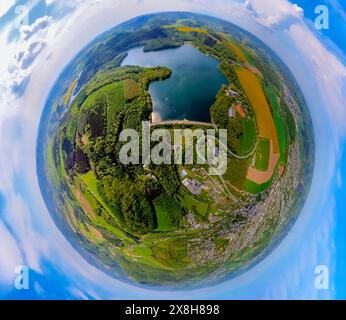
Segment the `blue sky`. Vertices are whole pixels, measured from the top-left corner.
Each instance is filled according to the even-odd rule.
[[[304,8],[305,16],[308,19],[312,22],[314,21],[316,16],[315,9],[317,5],[325,5],[332,10],[330,10],[330,28],[326,30],[322,30],[322,34],[328,38],[332,41],[344,52],[346,52],[346,42],[345,38],[346,30],[346,3],[342,1],[324,0],[312,0],[308,1],[304,0],[299,0],[290,2],[295,3]]]
[[[338,201],[335,212],[336,218],[336,228],[334,236],[335,238],[336,253],[334,257],[336,266],[334,279],[333,280],[335,284],[335,298],[340,299],[346,299],[346,293],[346,236],[345,232],[346,220],[346,216],[344,210],[346,206],[346,196],[345,187],[339,186],[335,190]],[[328,6],[330,10],[330,29],[321,31],[324,36],[341,50],[345,55],[346,51],[346,2],[340,1],[302,0],[292,1],[303,8],[305,13],[305,17],[313,23],[315,18],[315,7],[320,4]],[[342,157],[340,161],[340,177],[341,181],[344,181],[346,172],[346,149],[344,144],[342,147]]]
[[[345,154],[346,92],[346,67],[343,55],[346,51],[345,20],[346,10],[341,1],[323,0],[272,1],[266,0],[232,1],[221,0],[181,1],[130,0],[126,1],[60,0],[23,0],[19,1],[2,0],[0,7],[0,132],[4,142],[0,147],[0,231],[0,298],[35,299],[134,298],[178,298],[223,299],[234,298],[267,299],[302,298],[313,299],[346,298],[346,236],[343,229],[346,224],[344,212],[346,195],[344,184],[346,168]],[[286,238],[270,256],[240,277],[209,288],[187,292],[159,292],[150,289],[131,286],[109,278],[101,272],[87,264],[71,247],[54,225],[41,198],[35,175],[35,141],[38,123],[45,99],[64,66],[77,52],[95,36],[119,22],[144,13],[165,10],[185,10],[209,13],[231,21],[250,31],[265,42],[283,58],[295,76],[305,95],[314,124],[316,136],[316,170],[311,192],[301,216]],[[313,27],[314,9],[317,4],[326,4],[330,9],[330,29],[321,33]],[[13,288],[15,265],[24,264],[30,267],[30,291],[18,291]],[[330,290],[317,290],[314,286],[316,265],[327,265],[330,271]],[[29,26],[20,30],[14,28],[15,7],[23,3],[30,8]],[[304,16],[291,5],[296,4],[304,10]],[[34,45],[37,51],[31,50]]]

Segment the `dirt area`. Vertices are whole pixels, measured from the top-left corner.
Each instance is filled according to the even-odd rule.
[[[97,218],[95,213],[85,197],[81,194],[80,190],[76,189],[78,188],[73,188],[72,190],[77,200],[80,204],[83,210],[91,219],[95,219]]]
[[[280,165],[278,170],[278,174],[280,177],[284,174],[285,170],[285,166],[284,165]]]
[[[244,63],[243,66],[250,71],[255,74],[259,76],[263,79],[263,76],[259,69],[257,69],[257,68],[253,66],[248,63]]]
[[[250,167],[248,172],[247,179],[254,182],[258,184],[262,184],[268,182],[272,177],[276,168],[276,166],[280,158],[280,154],[272,152],[274,151],[273,142],[274,141],[270,140],[270,154],[269,163],[267,171],[261,171],[256,169],[252,167]]]

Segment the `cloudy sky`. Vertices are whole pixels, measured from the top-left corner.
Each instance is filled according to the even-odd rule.
[[[346,220],[343,214],[345,194],[344,182],[346,162],[344,158],[346,125],[346,67],[344,53],[346,49],[346,9],[340,2],[331,0],[316,1],[256,0],[241,1],[221,0],[58,0],[0,0],[0,135],[2,139],[0,146],[0,298],[135,298],[208,298],[212,299],[235,298],[265,299],[304,298],[346,298],[346,276],[342,273],[346,268],[345,236],[343,230]],[[159,292],[146,288],[134,287],[112,279],[90,265],[74,250],[56,227],[44,205],[36,178],[35,155],[37,131],[41,113],[46,99],[54,83],[65,66],[85,45],[102,32],[121,22],[144,13],[183,10],[205,13],[228,20],[251,32],[271,47],[286,63],[296,78],[305,96],[313,121],[316,139],[316,170],[311,191],[302,214],[288,235],[275,251],[259,264],[237,278],[210,288],[188,292]],[[15,268],[19,265],[27,265],[30,270],[30,290],[20,292],[14,288]],[[317,31],[314,24],[316,6],[321,4],[327,5],[330,11],[330,25],[328,30]],[[315,268],[320,265],[328,267],[330,275],[329,290],[317,290],[314,283],[316,277]]]

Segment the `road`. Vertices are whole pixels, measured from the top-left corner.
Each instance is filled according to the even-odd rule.
[[[216,128],[216,125],[211,123],[194,121],[184,120],[176,120],[174,121],[166,121],[156,122],[151,124],[152,127],[162,125],[190,125],[210,127]]]

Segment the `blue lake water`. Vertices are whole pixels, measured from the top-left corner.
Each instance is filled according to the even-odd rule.
[[[122,65],[136,65],[144,67],[163,66],[169,67],[172,71],[172,76],[166,80],[152,83],[149,88],[154,107],[154,113],[158,120],[178,120],[187,119],[193,121],[199,121],[210,122],[210,108],[213,103],[218,92],[223,84],[227,84],[228,81],[219,69],[219,61],[209,56],[205,55],[195,48],[189,45],[185,45],[179,48],[145,53],[142,48],[136,48],[129,50],[127,58],[123,61]]]

